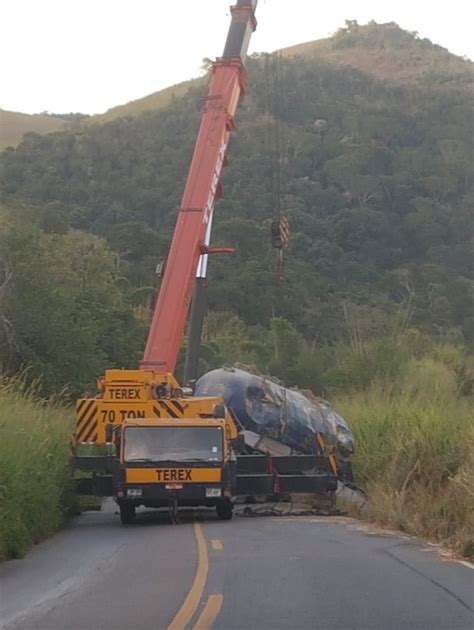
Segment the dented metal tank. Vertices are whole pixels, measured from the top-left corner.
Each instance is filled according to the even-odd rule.
[[[310,454],[314,453],[318,448],[316,433],[321,433],[327,444],[335,450],[342,470],[354,450],[354,440],[348,425],[334,410],[328,403],[298,389],[288,389],[268,378],[237,368],[225,368],[209,371],[197,380],[195,390],[195,396],[221,396],[245,430],[252,431],[260,435],[272,438],[286,445],[296,452]]]

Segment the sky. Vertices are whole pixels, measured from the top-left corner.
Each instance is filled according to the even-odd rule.
[[[230,17],[229,0],[0,0],[0,108],[28,113],[47,111],[57,113],[80,112],[93,114],[147,95],[170,85],[198,76],[203,57],[215,59],[222,52]],[[249,52],[268,52],[284,47],[329,36],[351,18],[362,24],[372,20],[380,23],[394,21],[407,30],[414,31],[458,55],[474,59],[474,39],[472,32],[474,4],[469,0],[377,0],[260,0],[257,9],[258,28],[252,39]]]

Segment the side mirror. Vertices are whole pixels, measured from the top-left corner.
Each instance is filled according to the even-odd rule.
[[[110,443],[116,441],[114,442],[118,444],[120,440],[122,431],[120,426],[111,423],[107,423],[105,427],[105,440]],[[115,435],[115,440],[113,439]]]
[[[235,441],[235,446],[237,453],[241,454],[245,452],[246,444],[244,435],[241,433],[239,433]]]
[[[113,441],[114,430],[115,426],[112,424],[108,423],[105,427],[105,441],[109,443]]]
[[[226,408],[224,404],[215,404],[213,407],[213,415],[215,418],[224,419],[226,418]]]

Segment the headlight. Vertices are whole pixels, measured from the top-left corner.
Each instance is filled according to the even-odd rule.
[[[140,488],[131,488],[127,489],[127,496],[130,497],[138,497],[142,496],[142,489]]]
[[[220,497],[221,495],[221,488],[209,487],[211,488],[206,488],[206,496],[207,498],[211,498]]]

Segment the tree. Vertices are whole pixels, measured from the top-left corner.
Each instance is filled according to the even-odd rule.
[[[43,394],[57,392],[66,386],[74,396],[93,387],[96,379],[106,367],[130,367],[135,364],[143,336],[143,331],[116,284],[116,257],[108,250],[104,241],[94,236],[78,232],[70,232],[64,235],[48,235],[33,227],[14,227],[1,235],[1,249],[4,269],[8,268],[8,281],[5,285],[5,298],[2,304],[4,325],[0,332],[0,363],[8,374],[26,369],[28,380],[39,380]]]

